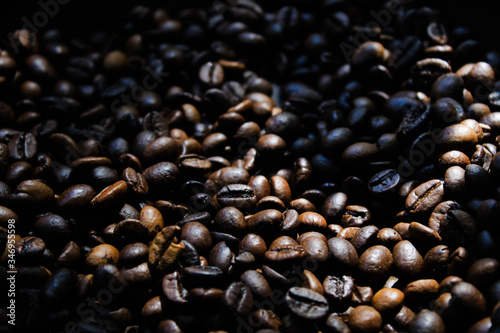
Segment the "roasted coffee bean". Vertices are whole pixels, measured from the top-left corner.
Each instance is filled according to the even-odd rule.
[[[364,305],[361,305],[356,307],[350,312],[349,316],[349,320],[348,324],[353,332],[378,332],[382,325],[382,318],[379,312],[372,307]]]
[[[53,306],[59,308],[65,303],[69,302],[73,302],[77,294],[77,274],[73,270],[66,268],[62,268],[49,277],[46,282],[42,290],[41,296],[44,302],[49,306]]]
[[[149,247],[142,243],[133,243],[125,246],[120,252],[119,260],[119,264],[124,266],[131,267],[135,266],[148,260]]]
[[[240,252],[249,252],[257,258],[262,258],[267,250],[266,243],[262,237],[252,233],[248,233],[239,243],[239,248]]]
[[[179,174],[179,170],[173,163],[169,162],[160,162],[149,167],[144,170],[143,174],[149,186],[154,189],[158,191],[165,187],[169,187],[176,183]]]
[[[89,268],[94,268],[102,264],[117,264],[119,260],[119,252],[114,246],[107,244],[101,244],[92,249],[92,250],[86,257],[86,263]]]
[[[341,192],[336,193],[332,194],[326,198],[323,204],[322,211],[324,217],[330,222],[341,216],[340,214],[343,213],[346,206],[347,201],[347,197],[345,193]]]
[[[380,195],[389,194],[397,190],[401,183],[401,177],[398,172],[394,169],[389,169],[380,172],[376,174],[369,180],[367,184],[370,192],[376,195]]]
[[[426,129],[426,127],[431,119],[431,109],[429,104],[422,102],[409,109],[402,120],[397,130],[397,137],[399,141],[404,142],[410,140],[414,138],[419,134]]]
[[[452,297],[450,306],[458,311],[462,314],[466,314],[467,313],[470,317],[478,319],[485,313],[486,309],[486,302],[484,297],[478,289],[471,284],[466,282],[460,282],[455,284],[451,290]]]
[[[212,243],[212,238],[209,231],[205,226],[198,222],[189,222],[182,226],[182,232],[180,238],[182,240],[184,240],[190,243],[201,253],[207,253],[211,249]]]
[[[300,287],[291,287],[286,294],[285,299],[286,304],[291,311],[296,315],[302,318],[309,319],[317,319],[323,317],[328,313],[329,307],[327,300],[321,295],[309,289]]]
[[[426,243],[431,244],[436,243],[442,241],[442,237],[438,233],[432,229],[420,223],[416,222],[411,222],[408,231],[409,234],[408,237],[418,243]]]
[[[477,223],[469,214],[461,210],[457,209],[455,210],[451,210],[440,220],[438,232],[443,239],[443,241],[451,245],[458,245],[469,244],[476,233]]]
[[[248,270],[241,275],[240,279],[245,285],[249,287],[254,297],[260,299],[266,299],[270,297],[272,293],[272,290],[269,284],[262,274],[254,270]]]
[[[431,88],[431,92],[430,96],[432,100],[436,100],[443,97],[450,97],[458,101],[461,101],[463,97],[464,82],[463,79],[454,73],[447,73],[439,77],[434,83]]]
[[[491,285],[495,281],[495,277],[499,269],[499,262],[492,258],[482,258],[473,263],[469,269],[467,273],[467,281],[472,284],[479,289],[483,290],[487,286]]]
[[[371,218],[371,214],[369,210],[365,207],[356,205],[352,205],[346,207],[341,219],[341,225],[344,227],[361,227],[365,225],[370,222]]]
[[[435,312],[424,309],[417,315],[410,325],[409,330],[410,333],[431,332],[442,333],[446,332],[445,325],[442,318]]]
[[[327,224],[327,223],[323,216],[317,213],[311,212],[306,212],[299,215],[299,221],[302,227],[307,230],[316,229],[320,230],[326,228]]]
[[[391,248],[400,241],[402,240],[401,235],[395,230],[391,228],[384,228],[379,231],[377,235],[377,239],[380,244],[385,246],[389,248]]]
[[[142,224],[147,227],[151,235],[156,235],[159,231],[163,229],[164,225],[164,220],[162,215],[159,210],[152,206],[146,206],[140,210],[139,220]]]
[[[448,63],[448,62],[438,58],[426,58],[415,63],[411,70],[413,79],[418,86],[426,89],[430,88],[437,78],[444,74],[450,73],[452,69]]]
[[[123,170],[121,177],[126,183],[128,192],[136,196],[140,197],[148,194],[149,188],[148,184],[144,176],[140,173],[135,170],[131,167],[128,167]]]
[[[91,200],[91,205],[97,209],[107,209],[115,207],[122,205],[126,195],[127,191],[127,186],[126,181],[120,180],[104,189]]]
[[[358,266],[361,272],[365,274],[371,278],[377,279],[381,279],[385,277],[389,272],[394,262],[393,257],[391,253],[386,247],[380,245],[376,245],[369,248],[363,252],[359,259],[359,264]]]
[[[59,196],[56,204],[61,213],[68,214],[75,214],[82,213],[88,210],[91,206],[91,202],[96,194],[94,190],[91,186],[83,184],[78,184],[80,185],[75,185],[68,188],[62,193]]]
[[[34,136],[30,133],[23,132],[15,135],[8,144],[9,156],[14,160],[29,160],[33,158],[37,152],[38,147],[37,142]]]
[[[348,326],[340,316],[335,316],[335,314],[331,314],[328,318],[325,325],[325,331],[335,333],[335,332],[340,333],[346,333],[351,332],[351,331]]]
[[[273,209],[268,209],[258,212],[248,218],[247,223],[247,227],[256,233],[265,235],[266,231],[272,231],[277,229],[283,219],[283,214],[277,210]]]
[[[44,239],[44,240],[50,244],[64,244],[70,240],[70,239],[75,233],[77,229],[74,220],[67,220],[60,216],[55,214],[49,214],[39,217],[36,221],[34,227],[35,233]],[[18,220],[17,215],[13,215],[9,216],[11,219]],[[9,209],[4,207],[5,211]],[[7,228],[7,223],[5,223],[5,224]]]
[[[373,297],[372,301],[372,305],[378,312],[382,314],[393,313],[398,313],[401,309],[403,305],[404,298],[405,294],[398,289],[394,288],[383,288],[376,293]]]
[[[474,130],[464,125],[460,124],[456,124],[445,127],[442,131],[441,130],[438,134],[436,138],[437,148],[442,151],[457,150],[467,153],[473,150],[478,142],[478,137]]]
[[[324,292],[326,297],[331,299],[335,302],[344,302],[351,299],[354,287],[354,280],[352,277],[343,275],[345,276],[339,277],[331,276],[327,276],[323,282],[323,286]]]
[[[268,251],[265,254],[265,259],[271,263],[280,264],[293,262],[297,262],[302,259],[306,256],[306,251],[304,247],[300,245],[294,244],[283,244],[277,246],[273,248],[270,247]]]
[[[208,259],[210,265],[218,267],[225,272],[228,272],[231,268],[232,262],[234,262],[234,254],[227,245],[225,241],[220,241],[213,247],[209,255]]]
[[[224,295],[224,301],[225,305],[229,307],[233,312],[239,315],[244,315],[248,314],[251,310],[253,306],[253,297],[252,293],[248,287],[244,283],[240,282],[234,282],[225,289]]]
[[[254,190],[250,187],[246,185],[238,184],[232,184],[223,187],[217,194],[217,203],[223,207],[231,206],[241,210],[248,210],[255,206],[257,199]]]
[[[367,226],[360,229],[354,236],[351,241],[352,245],[357,249],[358,253],[362,253],[366,249],[371,246],[376,242],[379,229],[375,226]]]
[[[238,209],[234,207],[225,207],[219,210],[214,218],[214,227],[221,231],[226,232],[232,234],[241,234],[246,228],[247,224],[242,213]]]
[[[432,279],[422,279],[411,282],[407,285],[404,291],[405,295],[405,299],[410,303],[417,304],[424,304],[434,299],[437,294],[439,285],[436,280]]]
[[[395,267],[404,274],[413,275],[418,275],[422,270],[424,265],[424,261],[418,250],[413,246],[414,245],[405,239],[394,246],[392,253],[393,258]]]
[[[318,237],[310,237],[301,241],[300,243],[304,248],[307,255],[310,259],[321,262],[328,260],[328,248],[325,240]]]
[[[335,264],[350,268],[357,266],[359,258],[355,247],[348,241],[342,238],[338,237],[334,237],[329,239],[327,243],[330,255],[330,256]]]
[[[408,196],[406,200],[406,207],[408,212],[412,214],[418,214],[427,212],[434,208],[442,199],[444,195],[444,182],[440,180],[431,180],[414,189]]]
[[[180,274],[177,271],[172,273],[165,275],[162,282],[163,293],[168,301],[178,304],[188,303],[186,298],[188,291],[182,287]]]
[[[194,266],[183,268],[182,273],[182,282],[186,284],[186,287],[212,287],[221,285],[221,279],[223,276],[223,272],[218,267],[208,266]]]
[[[174,162],[180,153],[180,148],[177,141],[170,137],[162,136],[149,143],[143,150],[142,155],[144,161],[146,165],[151,165],[156,163],[168,161],[169,162]]]

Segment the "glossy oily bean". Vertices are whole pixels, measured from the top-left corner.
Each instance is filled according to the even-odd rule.
[[[287,291],[285,298],[285,302],[289,309],[296,315],[302,318],[309,319],[317,319],[323,317],[328,313],[329,307],[327,300],[321,295],[309,289],[304,288],[300,287],[292,287]]]
[[[236,184],[232,184],[224,187],[218,192],[216,197],[218,202],[222,207],[226,207],[231,206],[241,210],[247,210],[255,206],[257,199],[254,190],[250,187],[246,185]]]
[[[424,261],[422,257],[415,247],[409,241],[405,240],[395,245],[392,252],[392,256],[394,260],[394,265],[404,274],[415,275],[419,274],[422,270],[424,265]]]
[[[360,257],[358,266],[361,272],[362,272],[373,278],[378,279],[384,278],[388,273],[392,266],[394,261],[391,252],[385,247],[380,245],[376,245],[367,249]]]
[[[361,305],[356,307],[350,312],[349,317],[349,326],[353,332],[378,332],[382,325],[382,318],[379,312],[372,307],[364,305]]]
[[[409,212],[415,214],[424,213],[429,211],[442,201],[444,194],[444,182],[440,180],[431,180],[414,189],[408,196],[406,200],[406,207]]]

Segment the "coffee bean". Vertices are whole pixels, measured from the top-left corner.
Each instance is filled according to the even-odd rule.
[[[467,281],[472,284],[476,287],[482,290],[487,286],[491,285],[494,281],[499,268],[499,262],[492,258],[482,258],[473,263],[469,269],[467,273]]]
[[[231,206],[241,210],[248,210],[255,206],[257,200],[255,194],[254,190],[250,187],[246,185],[238,184],[232,184],[223,187],[216,195],[217,201],[222,207],[226,207]]]
[[[436,80],[432,86],[430,96],[432,100],[436,100],[443,97],[450,97],[458,101],[462,101],[462,93],[464,86],[464,82],[462,78],[457,75],[453,73],[448,73],[442,75]]]
[[[341,278],[333,276],[327,276],[323,282],[323,286],[325,295],[337,303],[340,302],[344,302],[351,299],[354,287],[354,279],[349,276],[342,276]]]
[[[398,289],[392,288],[384,288],[380,290],[373,296],[372,305],[378,312],[382,314],[391,313],[396,313],[401,310],[404,299],[405,294]]]
[[[253,297],[252,293],[248,287],[244,283],[240,282],[234,282],[228,286],[224,292],[224,301],[225,305],[229,307],[233,312],[239,315],[244,315],[248,314],[251,310],[253,306]]]
[[[187,303],[186,297],[188,293],[188,291],[182,287],[181,279],[180,275],[177,271],[172,273],[165,275],[162,282],[163,293],[168,301],[172,302],[176,304],[182,304]]]
[[[413,78],[418,86],[426,89],[430,88],[437,78],[444,74],[450,73],[452,69],[449,64],[445,61],[441,59],[437,58],[426,58],[415,63],[411,70]]]
[[[348,325],[341,318],[341,317],[334,316],[334,314],[329,315],[329,316],[325,325],[325,328],[326,332],[330,332],[335,333],[333,332],[342,333],[346,333],[351,332]]]
[[[92,250],[86,257],[86,263],[89,268],[94,268],[102,264],[114,264],[118,263],[119,257],[119,252],[114,246],[107,244],[101,244],[92,249]]]
[[[361,227],[370,222],[371,218],[371,214],[369,210],[365,207],[356,205],[352,205],[346,207],[341,219],[341,225],[344,227]]]
[[[376,245],[369,248],[363,252],[359,259],[359,270],[371,278],[377,279],[381,279],[385,277],[389,272],[393,264],[393,257],[390,251],[385,247],[380,245]]]
[[[142,154],[145,164],[150,165],[157,163],[166,161],[170,162],[174,162],[178,156],[180,152],[180,148],[176,140],[170,137],[162,136],[149,143],[143,150]]]
[[[251,230],[259,234],[265,234],[266,232],[276,230],[279,226],[283,218],[283,214],[275,209],[269,209],[258,212],[250,217],[247,222],[247,227]]]
[[[192,266],[190,267],[183,268],[182,273],[182,282],[186,284],[186,287],[190,288],[195,287],[212,287],[221,285],[221,279],[223,276],[223,272],[218,267],[208,266]]]
[[[426,127],[431,119],[431,109],[429,104],[422,102],[409,109],[407,113],[404,116],[397,130],[397,139],[403,142],[410,140],[414,138],[419,134],[426,129]]]
[[[442,200],[444,193],[444,182],[440,180],[431,180],[419,186],[412,191],[408,196],[406,200],[406,207],[408,212],[414,214],[418,214],[427,212],[433,208]]]
[[[324,217],[317,213],[311,212],[306,212],[299,215],[299,221],[302,227],[308,230],[312,229],[316,229],[320,230],[326,228],[327,224],[327,223]]]
[[[470,317],[478,319],[485,313],[486,309],[486,303],[484,297],[478,289],[471,284],[466,282],[460,282],[455,284],[451,290],[452,298],[450,305],[462,314],[466,314],[467,313]]]
[[[150,206],[146,206],[141,209],[139,219],[142,224],[147,227],[151,235],[156,235],[159,231],[163,229],[164,225],[164,220],[162,215],[159,210],[154,207]]]
[[[380,244],[385,246],[389,248],[391,248],[400,241],[402,240],[401,236],[396,230],[389,228],[384,228],[379,231],[377,235],[377,239]]]
[[[322,239],[318,237],[310,237],[303,239],[300,243],[305,249],[305,251],[308,257],[314,260],[322,262],[327,260],[328,256],[328,249],[326,239]]]
[[[405,299],[410,303],[417,304],[421,305],[434,299],[437,294],[439,285],[436,280],[432,279],[422,279],[411,282],[407,285],[404,291],[405,295]]]
[[[353,332],[378,332],[382,325],[382,318],[379,312],[372,307],[364,305],[361,305],[356,307],[350,312],[349,316],[349,320],[348,324]]]
[[[218,211],[214,219],[214,227],[221,231],[230,233],[231,234],[241,234],[241,232],[245,230],[246,226],[246,222],[245,221],[244,216],[237,208],[233,207],[225,207]]]
[[[464,125],[458,124],[454,124],[446,127],[441,131],[437,134],[436,141],[438,145],[438,149],[442,151],[457,150],[467,153],[473,150],[478,142],[478,138],[476,133],[471,128]]]
[[[115,207],[122,205],[126,195],[127,191],[127,185],[125,181],[121,180],[109,186],[104,189],[91,200],[91,205],[97,209],[107,209]]]
[[[149,249],[145,244],[141,243],[134,243],[126,245],[120,252],[119,261],[119,265],[124,265],[128,267],[132,267],[137,265],[143,262],[147,261],[148,257]]]
[[[322,210],[323,216],[330,222],[342,215],[339,214],[343,213],[345,207],[347,202],[347,196],[341,192],[336,193],[332,194],[326,198],[323,204]]]
[[[404,274],[414,275],[418,275],[422,270],[424,265],[424,261],[422,257],[413,244],[406,240],[403,240],[394,246],[392,253],[392,256],[394,260],[394,265]]]
[[[410,328],[409,332],[414,333],[427,332],[431,332],[442,333],[446,332],[445,325],[441,317],[437,314],[435,312],[424,309],[415,317],[414,321],[410,324]]]
[[[9,156],[14,160],[28,160],[32,159],[35,155],[38,148],[37,141],[34,136],[30,133],[23,132],[15,135],[8,144]]]
[[[182,232],[180,238],[182,240],[184,240],[190,243],[201,253],[207,253],[211,249],[212,243],[212,238],[208,230],[205,226],[198,222],[189,222],[182,226]]]
[[[352,245],[357,249],[358,253],[362,253],[366,249],[371,246],[376,242],[378,233],[379,233],[379,229],[375,226],[367,226],[360,229],[354,236],[351,241]]]
[[[248,286],[252,293],[255,298],[262,299],[266,299],[270,297],[272,293],[272,290],[269,284],[262,274],[254,270],[248,270],[242,274],[240,278],[243,283]]]
[[[73,270],[66,268],[62,268],[48,278],[41,292],[41,296],[46,305],[58,308],[62,306],[62,304],[69,302],[73,302],[75,297],[77,296],[77,274]]]
[[[329,307],[327,300],[321,295],[309,289],[304,288],[300,287],[293,287],[288,290],[286,294],[285,299],[286,304],[291,311],[296,315],[302,318],[309,319],[317,319],[323,317],[328,313]]]
[[[139,197],[147,195],[149,190],[149,186],[143,174],[138,172],[131,167],[126,167],[123,171],[120,178],[126,182],[127,186],[128,193],[132,193],[135,196]]]
[[[380,195],[389,194],[397,189],[401,184],[401,177],[395,169],[387,169],[376,174],[369,180],[367,184],[370,192],[376,195]]]
[[[268,250],[265,254],[265,258],[271,263],[280,264],[284,263],[297,262],[302,259],[306,256],[306,252],[304,247],[300,245],[292,244],[282,244]]]
[[[89,209],[92,201],[96,194],[94,190],[91,186],[84,184],[79,184],[67,188],[64,192],[60,194],[56,204],[61,213],[70,214],[77,214],[85,211]]]
[[[352,268],[358,266],[358,255],[353,245],[348,241],[342,238],[338,237],[334,237],[329,239],[327,243],[330,255],[330,256],[335,264],[339,264],[344,267]]]

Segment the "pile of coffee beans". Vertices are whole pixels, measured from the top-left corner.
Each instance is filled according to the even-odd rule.
[[[114,29],[89,29],[86,35],[76,37],[69,28],[59,27],[34,33],[27,28],[14,31],[0,50],[0,232],[1,293],[11,288],[15,295],[0,302],[1,331],[117,333],[230,332],[288,333],[493,332],[500,330],[500,122],[500,54],[477,39],[469,27],[443,22],[440,11],[419,1],[310,0],[301,1],[214,0],[131,6],[126,16],[110,16]]]

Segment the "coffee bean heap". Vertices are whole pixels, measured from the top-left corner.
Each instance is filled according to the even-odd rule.
[[[68,29],[52,29],[36,35],[20,29],[12,35],[13,45],[1,46],[0,63],[0,232],[7,235],[8,221],[15,219],[16,327],[29,332],[325,332],[414,332],[491,332],[500,325],[500,265],[499,261],[500,139],[500,55],[477,41],[469,28],[443,25],[438,10],[414,2],[374,1],[231,1],[168,2],[162,7],[133,6],[126,17],[116,17],[116,31],[90,31],[83,37],[74,37]],[[1,276],[7,275],[6,237],[1,238]],[[13,329],[2,319],[1,332]],[[7,303],[2,302],[0,312],[5,319]]]

